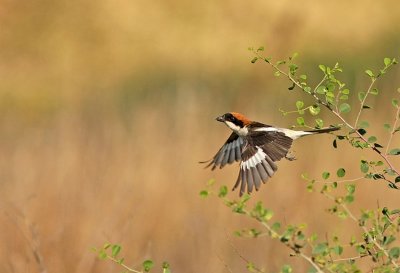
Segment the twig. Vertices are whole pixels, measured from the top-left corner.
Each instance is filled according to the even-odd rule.
[[[139,273],[143,273],[142,271],[138,271],[129,267],[115,258],[109,255],[107,255],[107,258],[112,261],[123,267],[125,269],[129,271],[130,272]]]
[[[228,272],[229,271],[230,273],[234,273],[233,272],[229,266],[222,258],[218,253],[217,256],[217,257],[224,266]]]
[[[388,142],[386,146],[385,154],[389,154],[388,153],[392,140],[394,133],[395,135],[397,124],[399,119],[400,111],[400,107],[397,107],[396,115],[395,118],[390,135]]]
[[[371,84],[370,84],[364,97],[360,103],[360,108],[355,120],[354,127],[357,128],[358,126],[358,122],[362,112],[363,108],[365,104],[365,102],[368,96],[369,95],[372,88],[372,87],[377,79],[378,78],[373,77],[371,80]]]
[[[358,177],[356,178],[343,180],[333,181],[329,181],[315,180],[316,183],[331,184],[336,183],[340,184],[338,183],[353,182],[364,179],[366,177],[362,176],[362,177]]]
[[[235,247],[233,243],[230,239],[227,233],[226,237],[228,238],[226,238],[232,248],[241,259],[245,262],[246,262],[247,265],[252,264],[251,261],[250,261],[240,253],[238,249]],[[262,270],[254,266],[253,265],[253,269],[260,273],[265,273]]]
[[[340,258],[332,260],[332,262],[335,262],[346,261],[359,259],[370,256],[366,254],[363,255],[356,256],[354,257]]]

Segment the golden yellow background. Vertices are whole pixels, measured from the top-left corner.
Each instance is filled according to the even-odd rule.
[[[258,121],[283,127],[293,125],[296,116],[283,117],[278,109],[293,110],[295,101],[303,98],[300,92],[287,90],[289,83],[283,78],[275,78],[270,67],[260,63],[252,65],[248,47],[265,45],[267,53],[278,60],[300,52],[298,62],[313,84],[320,79],[319,64],[333,65],[338,60],[346,70],[341,77],[353,92],[364,91],[369,82],[363,70],[383,67],[383,57],[400,57],[400,5],[397,0],[385,1],[356,0],[352,1],[185,1],[103,0],[15,1],[0,1],[0,262],[0,272],[121,272],[121,268],[114,264],[98,260],[90,249],[108,242],[121,244],[128,266],[139,266],[144,259],[154,259],[159,273],[162,261],[169,261],[174,272],[230,272],[246,272],[245,264],[236,251],[268,272],[277,272],[284,263],[293,264],[300,273],[309,267],[301,259],[292,257],[283,245],[266,237],[255,240],[233,237],[233,231],[246,227],[258,227],[256,222],[231,213],[218,198],[201,199],[198,194],[210,178],[216,178],[216,188],[223,184],[231,187],[237,176],[237,165],[212,172],[197,163],[214,155],[229,134],[229,129],[213,120],[216,116],[229,111],[239,111]],[[294,147],[298,161],[279,163],[280,172],[253,197],[266,203],[284,223],[307,223],[309,230],[317,232],[323,241],[326,235],[339,234],[345,243],[351,239],[349,230],[358,228],[349,220],[340,221],[324,211],[331,203],[318,193],[309,194],[299,175],[305,171],[317,178],[325,169],[335,173],[337,168],[345,166],[349,179],[360,176],[358,161],[373,156],[369,151],[353,150],[341,141],[337,150],[331,148],[333,136],[325,135],[301,139]],[[379,140],[383,143],[387,140],[381,124],[393,121],[393,110],[389,103],[399,85],[400,70],[396,66],[378,86],[383,95],[368,102],[375,108],[362,118],[371,120]],[[372,208],[387,206],[399,207],[399,192],[388,190],[383,181],[358,181],[356,215],[359,207]],[[323,110],[326,124],[339,122],[331,115]],[[235,199],[237,191],[228,195]],[[400,144],[397,136],[393,145]],[[354,113],[347,116],[354,121]]]

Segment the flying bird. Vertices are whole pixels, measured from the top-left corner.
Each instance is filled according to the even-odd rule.
[[[233,132],[224,144],[212,159],[201,163],[209,163],[206,168],[211,166],[212,171],[217,167],[222,168],[227,164],[231,164],[234,162],[240,162],[240,171],[232,190],[234,190],[240,186],[239,196],[242,196],[246,189],[249,194],[253,191],[253,187],[257,192],[261,186],[261,182],[265,183],[277,170],[276,162],[284,158],[291,160],[295,159],[289,152],[292,142],[299,137],[316,134],[332,132],[341,129],[338,127],[333,127],[304,131],[299,131],[283,128],[275,127],[258,122],[250,120],[240,113],[230,112],[216,118],[217,121],[225,123]]]

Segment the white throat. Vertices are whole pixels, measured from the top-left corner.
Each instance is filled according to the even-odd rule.
[[[246,136],[248,133],[248,128],[246,127],[241,127],[229,121],[225,121],[224,123],[233,131],[240,136]]]

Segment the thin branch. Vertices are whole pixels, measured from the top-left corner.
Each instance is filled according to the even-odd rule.
[[[332,260],[332,262],[339,262],[344,261],[355,260],[359,259],[370,256],[366,254],[363,255],[355,256],[354,257],[340,258]]]
[[[226,238],[232,248],[241,259],[245,262],[246,262],[247,266],[248,265],[253,263],[250,261],[240,253],[238,249],[235,247],[233,243],[230,239],[228,235],[227,234]],[[253,265],[253,269],[257,272],[262,273],[265,273],[262,270],[254,266]]]
[[[305,254],[300,252],[299,254],[302,258],[306,260],[315,268],[318,273],[324,273],[317,264],[313,261],[311,257],[306,256]]]
[[[363,175],[362,177],[358,177],[356,178],[343,180],[333,181],[327,181],[315,180],[315,184],[316,183],[330,184],[339,183],[337,184],[348,182],[353,182],[361,180],[365,178]]]
[[[129,267],[115,258],[109,255],[107,255],[107,258],[112,261],[123,267],[125,269],[129,271],[130,272],[139,273],[143,273],[142,271],[138,271]]]
[[[359,119],[360,117],[364,106],[367,98],[370,93],[371,89],[375,82],[376,82],[377,78],[373,77],[371,80],[371,84],[370,84],[364,97],[360,103],[360,108],[355,120],[354,127],[357,128]]]
[[[395,118],[392,128],[388,142],[386,146],[385,154],[389,154],[388,153],[392,140],[393,137],[396,132],[397,122],[398,124],[400,113],[400,107],[397,107],[396,115]]]
[[[217,256],[217,257],[224,266],[226,270],[230,272],[230,273],[234,273],[233,272],[229,266],[222,258],[218,253]]]

